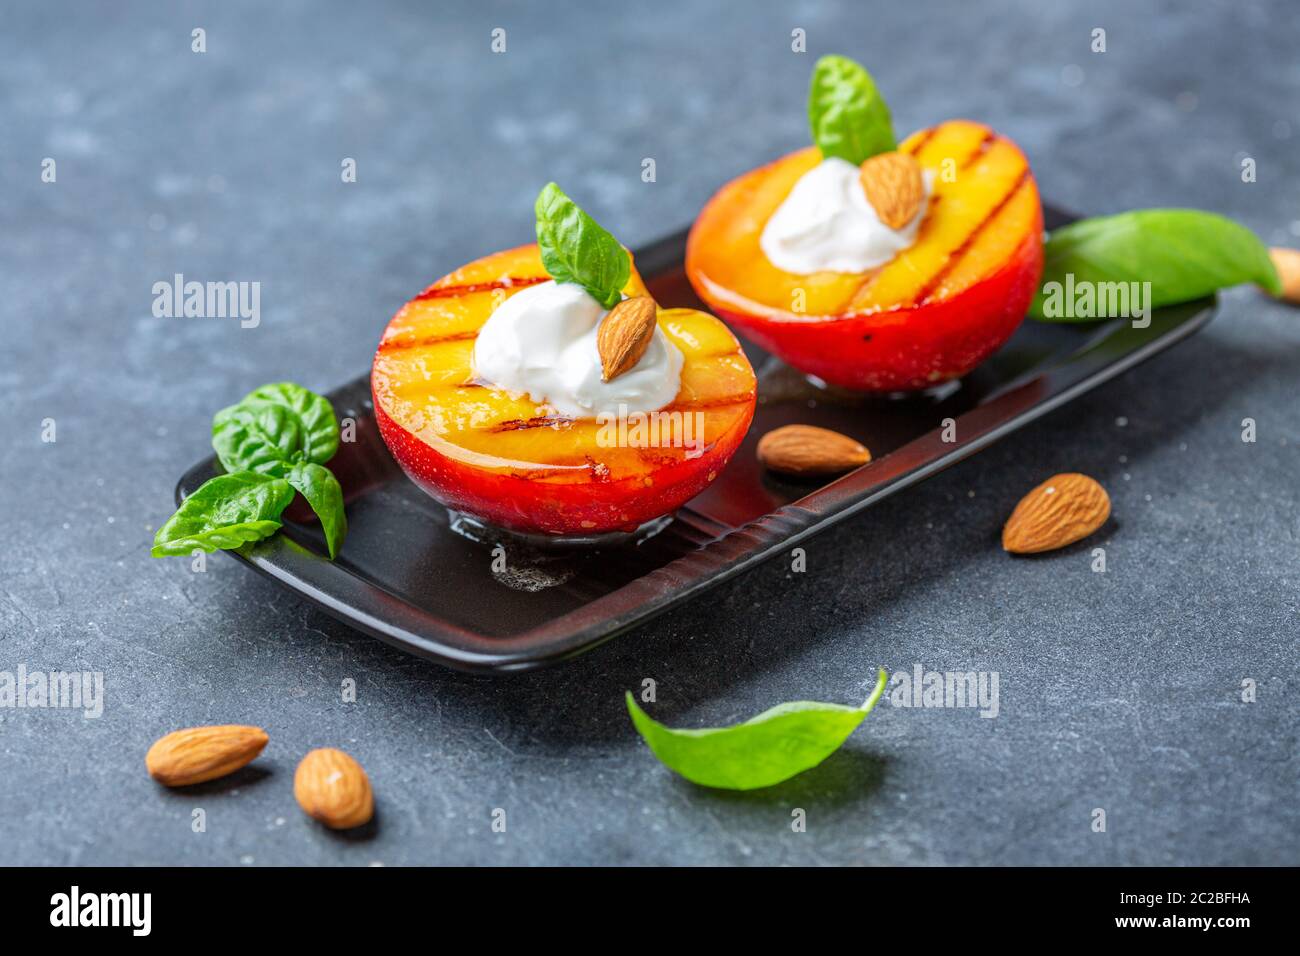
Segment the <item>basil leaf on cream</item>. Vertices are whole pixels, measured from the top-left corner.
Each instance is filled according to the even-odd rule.
[[[544,268],[558,282],[579,284],[608,310],[619,301],[630,276],[630,256],[619,242],[567,196],[553,181],[542,189],[535,204],[537,239]]]
[[[874,155],[896,149],[897,145],[888,108],[867,71],[853,60],[836,54],[820,57],[814,69],[809,90],[808,113],[813,141],[825,158],[837,157],[857,165]]]

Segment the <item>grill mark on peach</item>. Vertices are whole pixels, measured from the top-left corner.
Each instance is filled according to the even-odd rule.
[[[487,425],[474,427],[468,430],[486,433],[500,433],[556,426],[563,428],[571,427],[578,419],[561,416],[539,416],[526,419],[511,419]],[[752,395],[742,395],[709,400],[675,403],[660,410],[661,413],[676,411],[680,412],[722,408],[749,402]]]
[[[940,127],[936,126],[928,129],[923,132],[918,140],[909,147],[907,151],[914,157],[920,154],[922,150],[937,134]]]
[[[959,170],[964,170],[971,166],[988,152],[994,144],[1003,139],[991,130],[989,130],[981,141],[967,156],[959,165]]]
[[[473,340],[477,338],[478,330],[444,335],[427,336],[408,338],[398,335],[390,339],[382,341],[379,346],[379,351],[396,351],[440,344],[457,341]]]
[[[928,224],[934,215],[942,198],[941,194],[935,193],[929,197],[918,235],[924,233]],[[866,276],[858,291],[860,291],[886,267],[880,266],[865,274]]]
[[[423,390],[424,394],[431,395],[442,392],[457,391],[465,389],[475,389],[496,390],[495,386],[474,377],[459,383],[448,383],[428,386]],[[722,407],[747,401],[753,396],[753,392],[739,397],[733,396],[701,402],[674,404],[666,407],[660,411],[678,410],[690,408],[707,408]],[[556,421],[576,421],[562,416],[555,416]],[[739,354],[734,352],[720,353],[726,356]],[[541,420],[540,415],[537,420]]]
[[[418,301],[440,298],[451,298],[480,292],[515,289],[535,285],[550,280],[550,275],[518,277],[508,276],[502,279],[489,282],[443,286],[430,286],[411,300]]]
[[[982,220],[966,235],[961,243],[949,256],[943,267],[932,276],[912,298],[910,305],[923,304],[928,301],[929,296],[956,267],[969,251],[978,237],[1016,195],[1024,188],[1030,173],[1027,165],[1013,187],[1002,197]]]
[[[527,419],[514,419],[495,423],[475,430],[491,433],[498,433],[556,426],[563,428],[568,428],[574,423],[575,419],[562,416],[540,416]]]

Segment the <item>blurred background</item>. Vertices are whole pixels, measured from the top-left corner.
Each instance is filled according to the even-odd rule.
[[[222,556],[204,574],[146,557],[153,530],[171,511],[174,480],[207,451],[210,414],[262,382],[291,378],[322,392],[365,372],[384,323],[413,292],[469,259],[531,239],[535,192],[553,178],[631,248],[684,226],[725,180],[807,143],[806,86],[816,56],[843,52],[871,69],[902,134],[953,116],[982,120],[1021,144],[1046,200],[1088,215],[1170,204],[1231,214],[1271,244],[1300,246],[1300,29],[1288,2],[690,3],[629,6],[598,3],[93,2],[10,5],[0,37],[0,309],[3,454],[0,458],[0,666],[104,671],[105,715],[0,711],[0,863],[1295,863],[1300,844],[1296,804],[1296,396],[1300,316],[1248,289],[1231,291],[1208,331],[959,467],[814,540],[805,576],[773,563],[568,666],[499,681],[445,673],[349,630]],[[860,700],[878,666],[911,666],[1001,671],[1002,716],[878,709],[843,753],[788,785],[745,797],[698,791],[657,765],[627,724],[620,694],[650,675],[660,683],[660,719],[696,726],[742,719],[783,699]],[[1094,473],[1115,499],[1108,574],[1091,574],[1085,558],[1012,563],[996,547],[997,528],[1022,492],[1062,469]],[[159,792],[140,766],[149,742],[178,725],[238,721],[270,729],[264,776],[194,795]],[[375,779],[381,825],[365,839],[339,840],[302,819],[287,789],[297,754],[322,743],[352,750]],[[173,277],[261,282],[261,321],[154,318],[152,283]],[[489,832],[491,808],[509,808],[510,833]],[[358,680],[358,704],[337,704],[342,678]],[[808,833],[790,833],[791,807],[809,809]],[[189,830],[196,801],[211,813],[206,834]],[[1095,807],[1109,808],[1110,833],[1089,831]],[[1259,681],[1259,703],[1240,703],[1242,678]],[[1258,445],[1239,441],[1245,416],[1259,421]],[[57,421],[57,443],[40,441],[45,419]],[[656,182],[642,182],[642,159],[655,159]],[[793,30],[806,31],[806,53],[791,52]],[[340,180],[344,160],[355,159],[356,183]]]

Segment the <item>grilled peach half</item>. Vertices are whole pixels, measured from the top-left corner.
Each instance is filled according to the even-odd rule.
[[[694,224],[688,242],[686,269],[693,287],[710,308],[762,347],[800,369],[837,386],[872,392],[917,390],[966,374],[1002,345],[1022,322],[1042,272],[1042,213],[1036,185],[1025,156],[1013,142],[978,123],[955,120],[914,134],[899,146],[933,175],[931,199],[915,244],[881,268],[862,274],[820,273],[800,276],[777,269],[759,248],[761,231],[800,177],[822,161],[818,148],[806,148],[731,181],[714,196]]]
[[[657,324],[684,356],[680,390],[671,405],[660,411],[660,438],[648,442],[633,422],[621,438],[598,420],[562,417],[522,396],[476,381],[471,357],[478,332],[497,305],[521,289],[549,279],[534,244],[484,257],[435,282],[398,311],[384,333],[372,365],[372,393],[380,432],[399,464],[418,485],[447,506],[509,530],[536,534],[584,536],[634,529],[679,507],[713,481],[741,442],[753,417],[756,379],[736,339],[722,322],[703,312],[687,309],[658,310]],[[634,265],[624,294],[631,296],[648,294]]]

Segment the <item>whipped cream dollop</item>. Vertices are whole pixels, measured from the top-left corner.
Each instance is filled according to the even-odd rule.
[[[494,311],[479,331],[473,353],[473,368],[478,379],[514,393],[527,394],[533,402],[550,406],[563,415],[578,418],[655,411],[671,403],[679,391],[684,357],[657,326],[649,346],[636,366],[609,382],[602,381],[602,367],[597,345],[597,331],[607,311],[584,289],[576,284],[547,281],[515,293]]]
[[[925,200],[912,220],[897,231],[882,223],[866,196],[859,179],[859,167],[841,158],[829,157],[803,175],[766,224],[760,237],[760,246],[771,263],[783,271],[802,275],[825,271],[857,274],[885,264],[916,241],[917,232],[924,218],[932,188],[932,174],[924,173]]]

